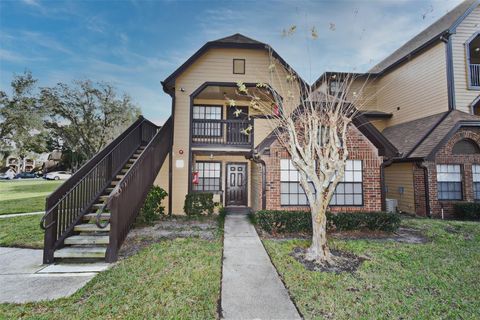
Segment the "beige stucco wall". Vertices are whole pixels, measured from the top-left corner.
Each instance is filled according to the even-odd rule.
[[[239,81],[256,83],[259,82],[268,82],[269,75],[268,68],[270,61],[267,51],[261,50],[235,49],[211,49],[203,55],[177,78],[175,84],[175,112],[173,156],[173,207],[172,209],[174,214],[182,214],[184,198],[188,191],[188,165],[190,105],[190,95],[204,83],[208,81],[219,82],[235,82]],[[277,66],[280,76],[275,78],[271,85],[277,91],[281,93],[286,86],[284,82],[286,78],[286,72]],[[233,74],[232,71],[233,58],[246,60],[246,70],[245,75]],[[260,135],[265,133],[255,127],[254,131]],[[183,167],[179,166],[177,161],[183,161]],[[179,89],[184,88],[184,93]],[[184,154],[179,154],[181,149]]]
[[[155,179],[154,184],[155,186],[159,186],[164,189],[168,194],[169,190],[169,156],[168,154],[160,170]],[[165,208],[165,213],[168,213],[169,208],[168,205],[168,197],[163,200],[162,204]]]
[[[413,120],[446,111],[448,110],[448,97],[446,67],[446,55],[445,44],[441,42],[380,78],[377,84],[377,102],[378,110],[394,114],[387,123],[388,127],[389,126]]]
[[[454,74],[456,108],[461,111],[469,113],[471,112],[470,105],[475,98],[480,94],[480,90],[474,90],[468,89],[467,70],[468,67],[467,62],[467,55],[465,45],[466,41],[476,32],[480,30],[480,6],[479,6],[471,12],[460,24],[457,28],[456,33],[452,37],[452,50]]]
[[[411,163],[395,163],[390,166],[385,168],[385,183],[387,187],[386,199],[398,199],[398,208],[405,212],[411,213],[415,213],[414,190],[413,169]],[[404,193],[400,195],[399,187],[404,187]]]

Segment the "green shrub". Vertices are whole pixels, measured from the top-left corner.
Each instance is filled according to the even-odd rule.
[[[399,228],[400,218],[397,214],[382,212],[361,212],[333,213],[327,212],[327,229],[330,231],[339,230],[337,231],[360,230],[376,230],[392,232]],[[311,215],[309,211],[297,211],[263,210],[253,214],[251,218],[252,222],[258,225],[264,230],[270,233],[296,233],[300,232],[311,233],[312,227]]]
[[[458,219],[467,220],[476,220],[480,219],[480,203],[474,202],[467,202],[463,203],[455,203],[454,208],[454,214]]]
[[[137,219],[137,222],[141,224],[151,224],[155,221],[158,220],[161,215],[164,215],[165,207],[161,205],[162,200],[166,198],[168,194],[165,190],[157,186],[153,186],[148,193],[143,206]]]
[[[213,201],[213,193],[192,193],[186,195],[185,199],[184,208],[184,212],[188,215],[200,215],[205,214],[212,215],[215,205]]]

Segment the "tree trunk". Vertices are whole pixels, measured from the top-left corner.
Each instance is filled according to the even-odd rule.
[[[326,211],[327,207],[323,205],[315,206],[311,206],[312,218],[312,241],[311,245],[307,251],[306,258],[308,260],[320,262],[331,262],[331,254],[327,244],[327,239],[326,230],[327,224]]]

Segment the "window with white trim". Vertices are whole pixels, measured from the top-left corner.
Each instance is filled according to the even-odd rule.
[[[191,186],[194,191],[221,191],[221,162],[195,162],[195,171],[198,172],[198,183]]]
[[[479,164],[475,164],[473,165],[472,166],[472,173],[473,183],[474,199],[476,200],[480,200],[480,166]]]
[[[337,185],[335,192],[331,200],[330,205],[363,205],[363,165],[361,160],[347,160],[345,169],[345,173],[343,178],[341,182]]]
[[[297,170],[290,159],[280,159],[280,174],[281,188],[280,192],[281,200],[281,205],[309,205],[303,188],[299,182],[299,175]],[[313,191],[313,183],[311,187]]]
[[[192,124],[193,128],[193,137],[212,136],[222,136],[221,123],[216,121],[202,121],[205,120],[222,120],[222,106],[206,106],[194,105],[193,110],[192,119],[194,120]],[[194,121],[199,120],[201,121]]]
[[[345,174],[342,180],[337,186],[336,190],[330,204],[334,206],[345,205],[363,205],[363,175],[362,160],[347,160],[345,171]],[[280,159],[281,205],[308,205],[308,203],[304,190],[299,182],[299,175],[291,160],[287,159]],[[312,191],[314,189],[313,183],[311,184]]]
[[[462,177],[460,165],[444,164],[436,166],[437,170],[437,177],[438,199],[441,200],[462,200],[463,197],[462,192]]]

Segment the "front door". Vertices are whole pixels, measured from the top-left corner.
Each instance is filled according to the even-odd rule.
[[[227,163],[226,168],[226,206],[239,205],[237,206],[247,205],[247,163]]]

